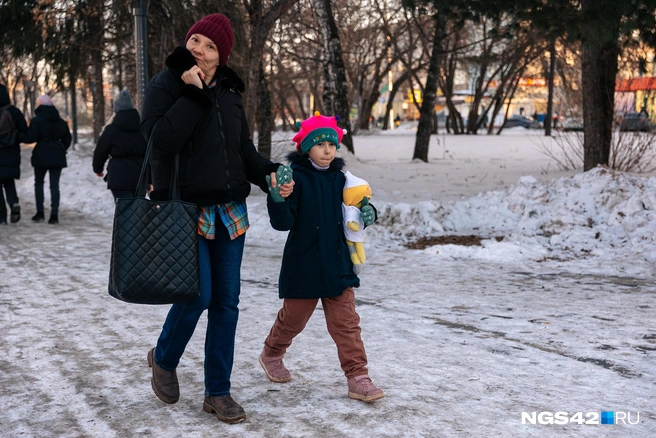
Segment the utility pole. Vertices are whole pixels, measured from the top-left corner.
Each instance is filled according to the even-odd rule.
[[[550,52],[550,60],[548,76],[548,98],[547,109],[544,124],[545,132],[545,136],[551,136],[553,116],[553,100],[554,86],[555,66],[556,50],[555,41],[555,37],[551,42],[549,50]]]
[[[387,117],[389,117],[388,125],[390,130],[395,129],[394,112],[393,107],[393,103],[389,101],[393,98],[392,90],[393,92],[393,81],[392,62],[391,39],[391,35],[387,34],[386,38],[388,46],[387,48],[388,62],[389,69],[388,72],[388,95],[387,99],[390,104],[391,109]],[[384,5],[386,18],[387,22],[389,22],[390,16],[389,10],[387,8],[387,1]]]
[[[147,11],[146,0],[132,0],[132,8],[134,19],[134,31],[136,59],[137,99],[137,108],[141,109],[146,89],[148,77],[147,37]]]

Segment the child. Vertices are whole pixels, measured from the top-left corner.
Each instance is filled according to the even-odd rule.
[[[285,200],[276,196],[275,189],[270,189],[267,206],[273,228],[280,231],[290,231],[285,245],[279,281],[279,295],[284,301],[264,345],[259,361],[270,381],[281,383],[291,381],[291,376],[281,360],[296,335],[301,333],[321,298],[329,333],[336,344],[341,365],[347,379],[349,398],[370,402],[384,397],[383,391],[374,385],[368,375],[366,354],[360,334],[359,317],[355,310],[354,290],[361,282],[354,272],[343,230],[342,204],[345,175],[342,171],[344,160],[334,157],[344,133],[337,125],[338,118],[321,116],[317,111],[314,116],[302,122],[299,131],[293,140],[299,153],[290,156],[295,184],[294,192]],[[370,206],[363,211],[363,221],[366,227],[376,220],[375,210]]]

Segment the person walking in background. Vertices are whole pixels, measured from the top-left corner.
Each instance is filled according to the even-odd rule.
[[[27,136],[23,142],[36,144],[32,152],[31,163],[34,168],[35,184],[36,213],[31,219],[36,222],[45,221],[44,208],[44,188],[45,174],[49,174],[51,201],[51,211],[48,224],[59,224],[59,218],[58,214],[60,199],[59,181],[63,167],[67,167],[66,152],[71,144],[72,138],[67,123],[61,118],[50,97],[46,95],[37,97],[36,104],[35,117],[31,120]]]
[[[20,165],[21,159],[20,142],[27,132],[28,128],[24,116],[20,110],[11,104],[7,87],[0,83],[0,225],[7,225],[7,203],[10,210],[10,223],[16,223],[21,219],[19,200],[16,189],[15,180],[20,178]]]
[[[296,186],[292,194],[285,200],[268,195],[267,206],[272,227],[280,231],[289,231],[284,250],[279,280],[279,296],[284,302],[265,342],[259,361],[269,380],[279,383],[291,381],[291,374],[281,361],[293,340],[305,327],[320,299],[324,312],[328,331],[335,343],[341,367],[347,379],[348,397],[370,403],[385,396],[384,392],[373,384],[368,374],[366,353],[361,336],[360,319],[355,309],[354,288],[360,287],[360,280],[355,273],[343,229],[343,194],[345,185],[344,160],[334,157],[344,133],[337,125],[337,118],[322,116],[318,113],[302,122],[300,130],[293,139],[297,149],[290,157]],[[376,210],[370,204],[360,209],[364,227],[376,221]]]
[[[147,139],[154,138],[151,159],[153,190],[150,194],[152,200],[167,200],[175,157],[179,156],[180,195],[182,200],[195,203],[200,207],[198,234],[200,296],[189,304],[176,304],[171,307],[155,347],[148,352],[147,358],[152,370],[151,386],[159,399],[166,403],[176,403],[180,395],[176,369],[201,315],[207,309],[208,320],[205,343],[205,393],[203,411],[216,414],[219,420],[228,423],[242,422],[246,417],[245,411],[231,396],[231,382],[240,290],[240,272],[246,232],[249,226],[246,201],[253,183],[268,192],[267,175],[271,178],[273,187],[277,186],[276,171],[282,165],[272,163],[258,153],[251,138],[241,96],[245,88],[241,79],[226,64],[234,43],[234,36],[229,19],[221,14],[210,14],[194,24],[187,33],[184,47],[178,47],[166,60],[167,69],[156,75],[147,88],[142,113],[142,131]],[[293,181],[279,187],[281,196],[286,197],[293,191]]]
[[[103,169],[109,157],[105,180],[115,199],[133,197],[136,189],[146,150],[147,144],[140,130],[140,117],[138,112],[134,107],[130,94],[128,90],[121,90],[114,101],[114,115],[112,121],[104,129],[100,136],[94,152],[92,165],[94,173],[99,177],[104,177]]]

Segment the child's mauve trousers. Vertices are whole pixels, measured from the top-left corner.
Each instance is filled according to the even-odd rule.
[[[347,378],[368,374],[367,367],[367,358],[361,337],[360,318],[355,309],[353,288],[348,288],[340,296],[321,299],[328,331],[336,345],[341,366]],[[283,356],[292,342],[293,338],[303,330],[314,311],[319,299],[296,299],[284,298],[283,306],[280,310],[268,336],[265,341],[264,355],[271,357]]]

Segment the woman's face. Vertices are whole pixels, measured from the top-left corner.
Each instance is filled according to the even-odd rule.
[[[192,35],[187,42],[186,47],[192,54],[196,60],[197,64],[206,76],[213,77],[216,70],[219,64],[220,55],[216,46],[211,39],[199,34],[192,34]]]

